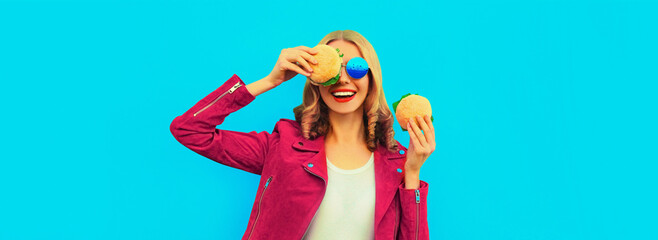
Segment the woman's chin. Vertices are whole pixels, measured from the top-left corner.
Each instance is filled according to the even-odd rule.
[[[334,106],[337,104],[333,104],[328,107],[335,113],[340,114],[350,114],[355,112],[360,109],[360,105],[353,104],[349,104],[341,105],[339,102],[338,106]]]
[[[331,111],[337,114],[349,114],[353,113],[358,110],[359,110],[366,98],[353,98],[348,101],[342,100],[336,100],[334,96],[328,95],[332,97],[323,97],[323,100],[328,107]],[[359,95],[355,97],[360,97]]]
[[[332,109],[333,112],[337,114],[345,115],[348,114],[352,113],[357,109]]]

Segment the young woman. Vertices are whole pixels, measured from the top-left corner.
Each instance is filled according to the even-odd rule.
[[[410,136],[410,148],[406,148],[394,139],[393,118],[384,96],[381,71],[377,55],[369,42],[356,31],[347,30],[331,32],[319,42],[340,49],[344,61],[339,81],[327,87],[313,84],[308,77],[303,92],[303,103],[294,110],[296,120],[282,119],[276,123],[272,133],[252,131],[248,133],[216,129],[229,114],[242,108],[264,92],[272,89],[299,74],[310,76],[312,69],[308,62],[314,62],[315,50],[305,46],[283,49],[272,72],[264,78],[247,85],[235,74],[226,82],[172,122],[170,129],[177,141],[197,153],[224,165],[261,175],[257,194],[243,239],[429,239],[426,198],[429,184],[419,179],[421,166],[435,149],[434,129],[428,116],[419,116],[407,126]],[[347,73],[344,66],[354,57],[366,59],[369,69],[364,77],[354,78]]]

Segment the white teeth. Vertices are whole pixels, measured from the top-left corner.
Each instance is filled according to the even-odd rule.
[[[333,92],[332,95],[337,96],[351,96],[355,94],[355,92]]]

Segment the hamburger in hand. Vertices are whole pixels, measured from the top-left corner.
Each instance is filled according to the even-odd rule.
[[[403,131],[407,131],[406,127],[409,120],[411,120],[417,124],[415,116],[423,116],[427,115],[431,117],[431,121],[433,121],[431,106],[429,100],[426,98],[416,94],[412,94],[408,93],[410,94],[403,95],[399,101],[393,103],[393,110],[396,116],[396,118],[401,127]]]
[[[333,84],[337,82],[340,77],[341,67],[343,61],[342,58],[343,54],[339,54],[339,49],[324,44],[320,44],[312,48],[318,51],[314,56],[318,63],[314,65],[311,61],[309,63],[313,71],[309,77],[309,79],[313,84],[317,85],[328,86]]]

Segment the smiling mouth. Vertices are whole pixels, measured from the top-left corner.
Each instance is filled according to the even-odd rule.
[[[351,100],[356,96],[356,92],[346,91],[337,91],[331,93],[335,101],[341,103],[349,102]]]
[[[355,92],[342,91],[339,91],[331,93],[335,98],[348,98],[352,97],[357,93]]]

